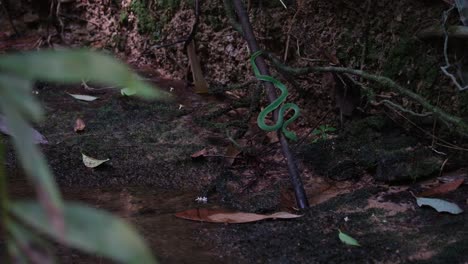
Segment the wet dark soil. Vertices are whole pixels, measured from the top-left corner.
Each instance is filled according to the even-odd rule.
[[[57,87],[45,86],[40,88],[38,97],[42,100],[48,112],[47,119],[36,127],[49,139],[49,144],[42,146],[66,199],[79,200],[96,207],[108,210],[135,224],[151,246],[161,263],[396,263],[463,263],[468,261],[465,251],[468,247],[467,214],[455,215],[439,213],[429,208],[418,208],[410,191],[419,192],[423,186],[418,182],[408,183],[396,188],[378,181],[366,174],[373,169],[361,167],[358,177],[334,179],[317,168],[315,173],[310,172],[314,157],[300,156],[306,188],[313,206],[303,212],[303,217],[292,220],[269,220],[250,224],[228,225],[195,222],[175,218],[173,213],[197,207],[220,207],[257,212],[271,212],[285,208],[291,211],[294,204],[282,194],[290,195],[286,172],[281,172],[282,181],[273,180],[261,190],[245,187],[235,176],[240,170],[235,165],[228,174],[226,163],[216,158],[191,158],[192,154],[210,145],[207,136],[223,136],[197,126],[192,120],[195,110],[203,109],[203,101],[195,108],[188,106],[179,110],[179,103],[146,102],[121,96],[118,91],[106,90],[95,103],[77,101],[66,93],[86,93],[81,87]],[[12,176],[11,192],[14,197],[31,196],[30,191],[15,164],[14,154],[9,153],[7,165]],[[58,254],[63,263],[105,263],[103,259],[60,248]],[[464,185],[443,198],[468,209],[467,200],[468,186]],[[81,153],[98,158],[111,158],[110,162],[104,166],[93,169],[86,168],[81,162]],[[357,239],[362,247],[345,246],[338,238],[338,229]],[[88,124],[84,132],[73,132],[73,123],[78,116]],[[208,193],[208,205],[196,204],[195,198]],[[333,140],[307,145],[302,154],[318,145],[332,144]],[[245,159],[252,157],[241,154],[236,162],[245,166]],[[326,148],[320,148],[325,158],[326,154]],[[276,167],[265,167],[273,172]],[[275,166],[284,166],[280,160]],[[325,164],[337,162],[327,160]],[[246,188],[242,192],[239,186]]]

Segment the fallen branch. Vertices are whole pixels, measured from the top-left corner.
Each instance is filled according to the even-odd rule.
[[[358,76],[368,80],[373,81],[397,91],[401,94],[408,97],[422,105],[427,110],[433,113],[433,115],[441,121],[455,125],[457,132],[464,135],[468,135],[468,124],[464,122],[461,118],[454,116],[431,104],[424,98],[418,94],[398,84],[388,77],[371,74],[364,71],[349,68],[329,66],[322,67],[316,66],[301,68],[294,68],[283,64],[276,58],[272,56],[268,56],[276,66],[289,73],[298,76],[318,72],[328,72],[345,73]]]
[[[436,26],[438,27],[433,27],[423,30],[417,34],[417,37],[421,39],[440,38],[444,38],[445,36],[445,31],[443,27],[444,26]],[[446,29],[448,30],[447,31],[448,37],[452,38],[463,39],[468,39],[468,27],[462,26],[451,26]]]
[[[287,161],[289,174],[293,186],[298,207],[302,209],[308,208],[309,204],[304,189],[297,166],[296,160],[290,149],[286,137],[279,131],[277,132],[281,145],[283,154]],[[234,6],[238,16],[241,25],[244,38],[246,41],[252,54],[260,50],[259,46],[256,39],[247,13],[242,0],[234,0]],[[264,82],[269,101],[272,102],[276,100],[276,90],[273,84],[269,82]],[[256,58],[256,63],[262,75],[270,75],[267,65],[261,56]],[[273,117],[276,122],[278,115],[278,111],[275,111]]]

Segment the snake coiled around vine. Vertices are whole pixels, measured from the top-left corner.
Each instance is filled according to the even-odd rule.
[[[296,141],[297,137],[295,133],[291,131],[287,130],[287,126],[298,118],[300,114],[299,108],[296,104],[292,103],[284,103],[288,95],[288,91],[286,86],[282,83],[276,79],[270,76],[261,74],[255,62],[256,58],[263,52],[258,50],[257,52],[253,53],[250,60],[255,76],[259,80],[269,82],[273,84],[277,88],[282,92],[279,97],[261,111],[258,116],[257,121],[259,128],[265,131],[276,131],[280,128],[285,137],[291,140]],[[267,117],[267,115],[275,111],[277,109],[279,110],[277,119],[275,125],[267,125],[265,121]],[[289,108],[294,111],[293,116],[286,120],[284,120],[284,115]]]

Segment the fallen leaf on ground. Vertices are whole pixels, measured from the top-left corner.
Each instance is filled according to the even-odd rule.
[[[77,118],[75,122],[74,129],[75,132],[79,132],[84,130],[86,126],[84,121],[80,118]]]
[[[69,95],[78,100],[86,101],[90,102],[88,101],[93,101],[99,98],[97,97],[86,95],[72,94],[68,93]]]
[[[258,221],[268,219],[288,219],[301,217],[303,215],[297,215],[285,212],[279,212],[267,215],[263,214],[259,214],[242,212],[237,212],[214,209],[198,208],[196,209],[192,209],[181,212],[175,214],[176,217],[189,220],[208,222],[217,223],[245,223]]]
[[[230,165],[232,165],[234,162],[237,156],[242,152],[239,148],[232,144],[227,147],[225,155],[226,159],[226,162]]]
[[[342,230],[338,230],[339,232],[339,237],[340,241],[341,241],[345,244],[353,246],[361,246],[358,242],[357,240],[346,234],[342,232],[340,231]]]
[[[453,203],[445,201],[445,200],[430,198],[424,198],[416,197],[416,200],[419,207],[424,206],[429,206],[433,208],[438,212],[447,212],[453,214],[459,214],[463,212],[463,210],[457,205]]]
[[[272,144],[275,143],[279,142],[279,137],[278,139],[277,133],[276,131],[273,131],[266,133],[266,138],[268,139],[268,143]]]
[[[457,179],[451,182],[446,183],[428,190],[426,190],[419,194],[419,196],[434,196],[443,194],[456,190],[464,181],[464,179],[462,177],[461,179]]]
[[[86,155],[82,153],[82,157],[84,165],[89,168],[94,168],[110,160],[111,159],[100,160],[87,156]]]
[[[191,158],[197,158],[204,157],[207,153],[207,149],[205,148],[201,150],[196,152],[191,155]]]

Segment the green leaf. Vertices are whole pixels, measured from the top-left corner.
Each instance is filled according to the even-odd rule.
[[[70,246],[88,252],[88,253],[101,255],[123,263],[132,264],[151,264],[156,262],[149,249],[131,226],[122,220],[117,218],[106,212],[83,205],[79,203],[72,203],[68,202],[64,207],[64,215],[66,224],[64,241]],[[50,227],[46,214],[40,206],[34,202],[14,202],[10,209],[20,220],[59,241],[61,236],[55,229]]]
[[[340,231],[342,230],[338,230],[339,232],[339,239],[344,243],[348,245],[355,246],[362,246],[358,243],[359,242],[350,236],[342,232]]]
[[[122,89],[121,90],[121,94],[125,96],[131,96],[135,95],[136,91],[134,89],[128,88],[124,88]]]
[[[40,117],[41,111],[39,111],[40,106],[25,106],[30,103],[33,105],[37,103],[32,96],[32,94],[27,92],[31,87],[31,82],[25,81],[16,78],[4,76],[0,74],[0,108],[5,116],[7,127],[12,135],[13,143],[19,159],[26,173],[48,196],[50,204],[48,205],[60,210],[62,205],[59,192],[50,170],[42,153],[34,143],[33,135],[33,131],[27,121],[30,118],[36,119]],[[15,100],[15,96],[20,96],[17,98],[23,98],[24,102],[22,103]],[[16,90],[12,89],[14,83]]]
[[[33,83],[31,81],[8,75],[0,73],[0,97],[7,102],[19,112],[23,116],[33,121],[38,121],[42,118],[44,113],[40,104],[35,98],[32,93],[32,87]]]
[[[447,212],[453,214],[459,214],[463,212],[463,210],[457,205],[453,203],[448,202],[444,200],[431,198],[424,198],[416,197],[416,200],[419,207],[424,206],[429,206],[433,208],[438,212]]]
[[[56,263],[50,244],[45,241],[43,237],[39,237],[38,235],[34,233],[17,223],[9,221],[7,225],[7,229],[9,233],[15,239],[10,242],[19,247],[31,247],[30,250],[33,251],[37,251],[36,254],[40,254],[43,259],[48,259],[47,263],[51,264]],[[11,250],[12,255],[14,255],[18,258],[20,263],[29,263],[27,262],[21,262],[21,257],[18,256],[26,254],[20,250],[13,247]]]
[[[29,263],[26,257],[25,255],[24,257],[24,252],[21,251],[18,244],[13,241],[9,240],[11,241],[7,241],[8,252],[13,260],[16,261],[13,263],[18,264],[27,264]]]
[[[140,80],[138,76],[130,71],[130,69],[110,56],[84,50],[45,50],[41,51],[27,52],[19,54],[4,55],[0,56],[0,69],[7,72],[13,73],[26,79],[65,83],[73,83],[80,82],[84,79],[98,83],[109,84],[122,87],[127,87],[135,90],[137,96],[150,99],[170,99],[170,94],[163,91],[152,88],[151,86]]]

